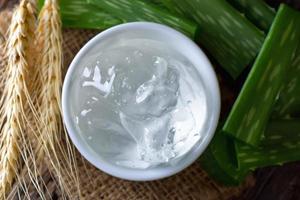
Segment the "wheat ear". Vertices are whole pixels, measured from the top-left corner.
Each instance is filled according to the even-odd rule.
[[[7,192],[9,191],[14,180],[18,175],[20,148],[21,150],[20,140],[25,137],[25,122],[27,121],[25,111],[25,106],[26,102],[30,101],[30,95],[28,90],[26,81],[28,78],[28,74],[31,69],[28,62],[30,54],[30,41],[32,41],[34,30],[35,17],[31,6],[26,0],[22,0],[18,7],[16,9],[13,14],[6,45],[7,67],[7,78],[6,83],[0,103],[1,107],[0,118],[0,125],[1,129],[0,134],[1,138],[0,143],[0,199],[5,199]]]
[[[41,91],[39,96],[41,124],[41,135],[39,140],[41,145],[40,150],[37,155],[37,160],[47,158],[48,163],[50,163],[61,187],[70,197],[71,193],[68,189],[67,182],[71,181],[75,184],[78,184],[78,180],[74,150],[70,143],[63,126],[61,115],[61,105],[62,69],[63,62],[62,43],[61,22],[59,12],[58,4],[57,0],[45,0],[44,5],[39,15],[39,21],[37,31],[37,45],[41,48],[39,52],[41,56],[38,60],[37,65],[39,69],[37,74],[40,79],[34,79],[37,81],[41,81]],[[66,140],[63,146],[62,140]]]

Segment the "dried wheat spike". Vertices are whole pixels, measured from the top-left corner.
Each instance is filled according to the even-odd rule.
[[[28,61],[30,57],[30,43],[33,37],[35,19],[32,7],[26,0],[22,0],[21,2],[14,12],[12,18],[5,49],[7,58],[7,79],[0,103],[1,107],[0,114],[0,125],[1,129],[0,134],[0,199],[5,199],[8,192],[9,191],[14,180],[18,176],[19,166],[20,149],[22,149],[20,142],[25,136],[24,130],[26,125],[26,121],[25,106],[28,101],[30,101],[30,97],[26,81],[31,68]]]
[[[67,194],[67,196],[72,195],[66,183],[72,181],[73,184],[78,184],[76,169],[76,165],[73,146],[69,142],[62,123],[61,112],[61,98],[62,76],[63,55],[62,50],[62,43],[61,22],[59,13],[58,2],[55,0],[45,0],[44,5],[39,15],[39,21],[37,31],[37,42],[40,56],[37,62],[38,69],[35,82],[40,82],[40,84],[35,84],[41,86],[38,99],[41,122],[40,126],[41,134],[39,139],[41,147],[39,149],[37,156],[38,161],[46,158],[46,160],[53,170],[58,180],[60,186]],[[63,139],[66,143],[62,144]]]

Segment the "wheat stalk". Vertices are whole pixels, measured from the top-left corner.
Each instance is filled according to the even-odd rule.
[[[38,98],[39,106],[39,110],[41,121],[40,126],[41,134],[39,138],[40,146],[37,156],[38,161],[43,159],[46,157],[48,162],[54,170],[56,177],[61,188],[66,192],[68,196],[72,195],[67,184],[71,180],[74,184],[78,183],[76,164],[73,146],[70,143],[63,126],[61,115],[61,98],[62,76],[62,67],[63,63],[62,44],[61,22],[60,20],[58,4],[56,0],[45,0],[44,5],[39,15],[39,21],[37,31],[37,46],[40,48],[39,53],[40,56],[37,62],[38,70],[34,82],[40,82],[40,84],[35,84],[41,86]],[[62,139],[66,140],[64,146],[62,144]]]
[[[32,7],[26,0],[22,0],[20,4],[13,13],[12,20],[9,30],[6,46],[7,66],[7,79],[0,103],[1,107],[0,118],[0,125],[1,129],[0,134],[1,138],[0,143],[0,199],[5,199],[7,193],[10,189],[15,178],[18,177],[18,173],[20,162],[20,152],[23,148],[21,142],[25,136],[26,123],[28,120],[26,114],[26,102],[31,102],[30,95],[26,81],[28,80],[28,75],[31,69],[29,60],[30,60],[31,45],[30,43],[33,38],[35,18]]]

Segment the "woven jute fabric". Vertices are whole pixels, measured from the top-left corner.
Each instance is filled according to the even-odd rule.
[[[93,166],[87,161],[76,151],[79,173],[79,178],[81,194],[82,199],[92,200],[96,199],[121,200],[139,200],[156,199],[158,200],[171,199],[187,200],[191,199],[209,200],[230,199],[241,194],[246,189],[253,185],[254,181],[252,177],[248,177],[244,183],[238,187],[225,187],[213,181],[201,168],[200,163],[195,163],[180,173],[171,177],[162,180],[147,182],[135,182],[122,180],[106,174]],[[67,68],[75,55],[86,42],[91,38],[96,35],[99,31],[64,29],[63,32],[64,69],[63,71],[66,72]],[[60,192],[56,186],[55,182],[52,177],[48,175],[49,171],[45,169],[45,179],[48,190],[53,193],[52,197],[56,199],[61,199]],[[7,19],[9,19],[9,12],[2,12],[0,15],[0,33],[4,33],[7,28]],[[68,185],[76,191],[75,185],[71,181]]]

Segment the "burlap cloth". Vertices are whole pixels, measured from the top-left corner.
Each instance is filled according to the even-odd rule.
[[[184,200],[195,199],[208,200],[231,199],[238,196],[246,189],[254,184],[254,180],[252,177],[248,177],[244,183],[238,187],[225,187],[214,182],[201,168],[199,163],[195,163],[180,173],[169,178],[157,181],[145,182],[134,182],[122,180],[115,178],[104,173],[93,166],[76,152],[78,161],[80,188],[81,188],[83,199],[118,199],[122,200],[131,199],[155,199],[159,200],[168,199],[180,199]],[[66,70],[73,58],[82,46],[99,31],[77,30],[64,29],[63,32],[64,65]],[[53,199],[61,199],[61,193],[54,182],[53,178],[49,175],[47,170],[45,170],[44,179],[49,190],[52,194]],[[9,12],[3,10],[0,14],[0,33],[5,34],[9,20]],[[69,183],[70,187],[72,187],[73,183]]]

